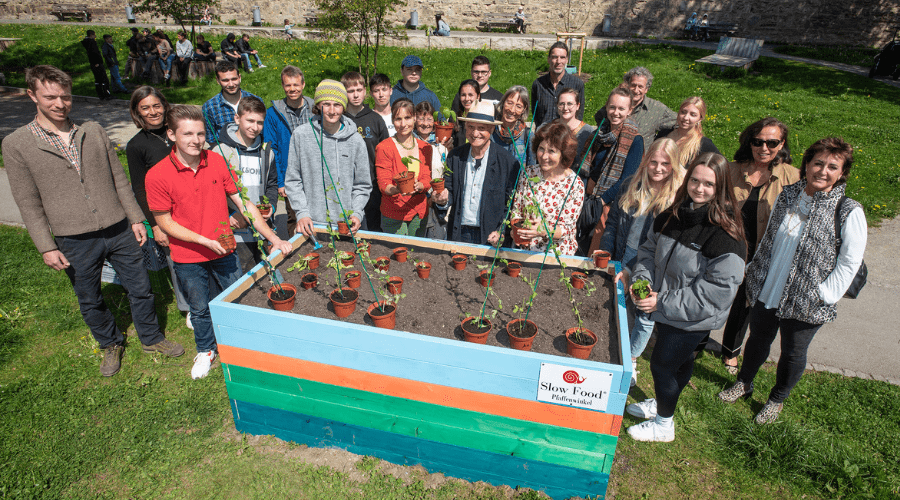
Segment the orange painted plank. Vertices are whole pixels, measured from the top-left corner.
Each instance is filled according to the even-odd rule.
[[[302,360],[225,345],[218,345],[221,362],[267,372],[396,397],[505,417],[591,432],[615,435],[619,434],[622,416],[535,401],[530,401],[427,383]]]

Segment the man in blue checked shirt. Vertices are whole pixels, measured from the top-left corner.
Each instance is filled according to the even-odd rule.
[[[203,105],[202,111],[207,121],[206,126],[206,140],[213,147],[218,141],[217,133],[226,125],[234,122],[236,109],[242,98],[249,96],[258,97],[241,89],[241,77],[237,67],[232,62],[223,61],[216,64],[216,78],[222,90]]]

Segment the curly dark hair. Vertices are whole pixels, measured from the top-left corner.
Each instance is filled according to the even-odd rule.
[[[576,154],[577,142],[568,127],[564,124],[557,120],[554,121],[539,128],[534,136],[532,147],[535,157],[542,142],[548,141],[551,146],[561,151],[560,165],[570,168]]]

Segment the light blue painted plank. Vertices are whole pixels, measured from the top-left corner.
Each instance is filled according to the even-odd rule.
[[[254,434],[271,434],[280,438],[317,447],[339,447],[358,454],[374,456],[400,465],[421,465],[430,472],[437,472],[471,481],[484,481],[491,484],[527,487],[543,491],[556,500],[574,496],[605,495],[609,474],[556,465],[452,445],[355,426],[311,416],[232,400],[235,415],[240,417],[234,421],[238,431]]]
[[[626,301],[626,291],[624,286],[624,282],[620,281],[615,287],[616,291],[616,312],[621,350],[623,363],[622,368],[622,377],[619,381],[619,393],[627,395],[630,389],[630,382],[633,370],[630,362],[632,355],[630,348],[630,331],[628,325],[628,321]],[[621,271],[623,267],[621,261],[613,261],[616,275]]]

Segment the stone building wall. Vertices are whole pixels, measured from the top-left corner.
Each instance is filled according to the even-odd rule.
[[[726,22],[739,24],[738,36],[761,38],[771,42],[826,44],[854,44],[880,46],[892,38],[891,30],[900,27],[900,0],[578,0],[523,0],[532,33],[550,33],[568,30],[615,37],[650,36],[661,38],[677,36],[691,12],[708,13],[712,23]],[[408,4],[391,19],[398,25],[405,23],[414,9],[418,12],[420,25],[433,24],[435,12],[441,12],[453,29],[475,29],[484,13],[496,12],[513,13],[522,0],[407,0]],[[264,21],[278,25],[286,18],[302,25],[305,12],[316,9],[314,0],[291,2],[271,0],[221,0],[218,13],[223,23],[235,19],[242,25],[248,25],[252,19],[252,7],[258,4]],[[29,0],[6,0],[0,3],[0,18],[54,20],[49,13],[54,3]],[[97,21],[124,21],[125,2],[121,0],[94,0],[87,3],[99,13],[93,17]],[[138,21],[144,23],[160,22],[140,14]],[[604,16],[609,18],[609,32],[602,32]]]

